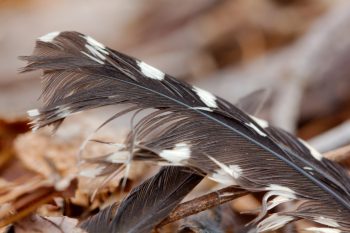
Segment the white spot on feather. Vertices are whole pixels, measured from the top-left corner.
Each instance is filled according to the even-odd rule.
[[[340,225],[334,220],[333,219],[321,216],[316,218],[315,217],[314,221],[319,223],[325,225],[332,227],[339,227]]]
[[[92,38],[92,37],[84,35],[85,36],[80,36],[82,37],[89,43],[84,46],[90,51],[90,53],[94,55],[92,56],[91,56],[83,51],[80,51],[84,54],[97,62],[101,64],[104,64],[104,62],[99,59],[105,60],[107,58],[103,55],[107,55],[109,54],[105,46],[101,43]]]
[[[191,152],[189,145],[188,145],[185,143],[177,143],[174,148],[169,150],[170,149],[162,150],[159,154],[159,156],[163,158],[172,163],[177,164],[181,164],[181,162],[190,158]]]
[[[294,217],[290,216],[279,215],[275,213],[266,218],[258,224],[258,232],[262,232],[275,230],[280,228],[284,226],[288,223],[294,220]]]
[[[91,46],[91,45],[86,44],[85,46],[90,52],[93,56],[100,58],[100,59],[105,60],[106,58],[103,54],[99,52],[96,48]]]
[[[273,198],[269,204],[267,209],[269,210],[283,203],[293,200],[294,199],[284,196],[275,196],[277,197]]]
[[[239,165],[230,165],[228,166],[231,172],[231,176],[232,176],[236,179],[240,177],[242,174],[242,170]]]
[[[27,113],[29,117],[35,117],[39,115],[40,115],[40,111],[37,109],[31,109],[33,110],[28,110]]]
[[[204,104],[211,108],[217,108],[216,96],[215,96],[209,92],[197,87],[193,86],[193,91],[195,91],[198,96]]]
[[[296,197],[294,193],[295,192],[286,191],[282,191],[278,190],[280,191],[270,191],[265,194],[263,198],[263,202],[267,202],[270,197],[275,196],[277,196],[270,201],[269,200],[268,206],[268,210],[273,208],[278,205],[282,203],[290,201],[297,198]]]
[[[259,126],[263,128],[267,128],[269,126],[268,122],[260,118],[255,117],[251,115],[249,115]]]
[[[90,178],[94,178],[98,176],[105,168],[105,166],[98,166],[100,167],[85,169],[81,171],[80,171],[79,175],[82,176]]]
[[[265,190],[274,191],[281,191],[290,193],[295,194],[295,192],[291,189],[290,188],[275,184],[270,184],[269,186],[265,188]]]
[[[249,126],[251,128],[260,135],[264,137],[268,136],[263,132],[251,122],[249,123],[245,123],[245,125]]]
[[[61,33],[57,31],[55,32],[51,32],[45,35],[38,38],[39,41],[41,41],[49,43],[53,41],[53,40]]]
[[[213,112],[213,110],[207,107],[193,107],[191,108],[205,111]]]
[[[84,36],[83,36],[89,44],[95,47],[96,48],[100,48],[104,50],[106,47],[101,43],[92,38],[92,37],[86,35]]]
[[[142,61],[137,61],[137,64],[140,68],[142,73],[146,76],[152,79],[159,80],[163,80],[165,76],[165,74],[161,71],[153,67]]]
[[[303,140],[299,138],[299,140],[303,145],[307,147],[310,152],[311,155],[316,159],[320,161],[321,161],[323,157],[321,153],[319,152],[314,148],[313,147]]]
[[[336,229],[330,228],[326,228],[312,227],[308,227],[310,228],[306,228],[305,230],[316,233],[340,233],[343,231]]]
[[[242,170],[239,165],[228,165],[228,166],[223,163],[220,162],[214,158],[210,156],[207,157],[210,159],[221,168],[221,170],[225,172],[231,176],[232,178],[237,179],[242,175]]]
[[[208,178],[216,182],[226,185],[235,185],[237,184],[233,178],[233,177],[228,174],[227,172],[222,169],[218,169],[213,173],[209,174]]]

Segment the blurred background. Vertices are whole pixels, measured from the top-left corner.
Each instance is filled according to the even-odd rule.
[[[39,173],[52,178],[52,169],[43,170],[50,157],[60,172],[75,170],[75,162],[70,163],[86,134],[84,129],[94,129],[90,121],[75,121],[73,128],[67,124],[71,134],[52,137],[49,131],[42,131],[38,134],[24,133],[28,131],[26,111],[39,106],[40,85],[39,72],[19,74],[18,69],[26,64],[17,59],[18,56],[31,54],[36,38],[53,31],[75,30],[91,36],[109,47],[141,59],[171,75],[206,89],[234,103],[237,99],[258,89],[264,88],[271,92],[266,104],[259,116],[307,140],[319,150],[325,152],[350,144],[350,0],[180,0],[176,1],[164,0],[135,0],[131,1],[113,0],[64,0],[58,1],[36,0],[0,0],[0,176],[8,181],[13,181],[30,173],[29,179]],[[95,203],[91,206],[86,197],[83,205],[82,194],[77,205],[94,210],[100,203]],[[256,199],[252,198],[237,207],[241,211],[251,202],[254,208],[259,204]],[[335,160],[349,166],[350,160],[336,157]],[[29,191],[19,185],[26,183],[23,180],[17,184],[22,193]],[[350,149],[348,145],[345,155],[350,156]],[[140,174],[133,181],[140,182]],[[82,216],[71,213],[67,216]],[[15,194],[13,201],[17,201]]]

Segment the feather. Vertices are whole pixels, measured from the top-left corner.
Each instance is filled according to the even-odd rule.
[[[249,115],[225,100],[199,88],[180,81],[141,61],[113,50],[85,35],[75,32],[61,32],[42,37],[37,42],[33,55],[21,58],[29,62],[23,71],[43,69],[43,107],[37,110],[28,111],[33,120],[34,129],[53,124],[57,127],[66,117],[73,113],[102,106],[124,103],[131,104],[136,107],[135,116],[145,109],[153,109],[134,125],[124,143],[125,147],[117,151],[115,155],[129,153],[128,158],[123,162],[138,161],[152,161],[158,163],[193,168],[212,179],[223,184],[236,185],[252,192],[266,191],[261,212],[257,219],[257,231],[262,232],[279,228],[293,221],[303,218],[319,223],[337,232],[350,232],[350,215],[349,176],[338,166],[322,157],[321,154],[293,136],[269,126],[267,122]],[[295,199],[299,201],[295,208],[267,215],[273,208],[283,203],[294,203]]]
[[[180,167],[164,167],[156,175],[150,178],[137,187],[133,189],[129,195],[121,202],[117,210],[113,211],[115,209],[115,205],[110,206],[83,223],[81,227],[90,233],[100,232],[137,233],[149,232],[169,214],[180,202],[203,178],[203,177],[186,168]]]
[[[109,233],[111,232],[110,228],[111,222],[118,208],[118,203],[113,203],[115,204],[110,205],[98,212],[98,213],[82,222],[81,221],[80,227],[89,233]]]

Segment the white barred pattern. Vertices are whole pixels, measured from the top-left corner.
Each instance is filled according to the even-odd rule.
[[[181,162],[190,158],[191,152],[189,145],[188,145],[185,143],[177,143],[174,148],[169,150],[169,149],[164,150],[159,153],[159,156],[163,158],[172,163],[177,164],[181,164]]]
[[[237,184],[233,177],[229,175],[226,171],[220,168],[221,169],[214,170],[216,171],[208,175],[208,178],[212,180],[221,184],[228,185],[235,185]]]
[[[141,71],[145,76],[150,78],[153,79],[158,80],[160,81],[164,79],[165,75],[163,72],[153,67],[142,61],[137,61],[137,65],[140,67]]]
[[[38,38],[39,41],[48,42],[46,43],[51,43],[55,38],[56,37],[61,33],[57,31],[56,32],[52,32]]]
[[[290,193],[295,194],[295,192],[291,189],[290,188],[275,184],[273,184],[269,185],[266,189],[265,187],[265,190],[274,191],[281,191]]]
[[[251,122],[249,123],[245,123],[245,125],[249,126],[251,128],[260,135],[264,137],[268,136],[263,132]]]
[[[305,141],[299,138],[299,141],[305,146],[309,149],[311,155],[316,159],[320,161],[321,161],[323,157],[321,153],[319,152],[309,144]]]
[[[86,53],[85,51],[81,51],[81,53],[100,64],[104,64],[104,60],[107,58],[104,56],[109,54],[104,45],[96,40],[89,36],[80,36],[85,39],[87,43],[85,46],[85,47],[91,54]]]
[[[195,91],[198,96],[204,104],[211,108],[217,108],[216,96],[215,96],[209,92],[197,87],[193,86],[193,91]]]
[[[192,109],[196,109],[210,112],[213,112],[213,110],[207,107],[192,107]]]
[[[251,115],[249,115],[259,126],[263,128],[267,128],[269,126],[268,122],[260,118],[255,117]]]
[[[99,52],[96,48],[91,46],[91,45],[86,44],[85,46],[90,52],[90,53],[99,58],[103,60],[107,59],[106,58],[103,54]]]
[[[220,162],[214,158],[210,156],[207,157],[210,159],[221,168],[221,170],[228,174],[229,175],[234,179],[238,179],[242,174],[243,171],[242,170],[240,166],[236,165],[228,165],[228,166],[223,163]],[[219,174],[223,173],[219,170],[216,170],[220,173]]]
[[[92,38],[93,37],[87,36],[83,36],[83,38],[85,38],[88,43],[96,48],[99,48],[104,50],[106,47],[101,43]],[[108,54],[108,53],[106,50],[107,54]]]

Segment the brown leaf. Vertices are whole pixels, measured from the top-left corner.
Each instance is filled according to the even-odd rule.
[[[44,217],[37,215],[33,214],[19,221],[14,224],[14,228],[16,233],[84,233],[85,231],[77,227],[79,221],[76,219],[65,217]]]

